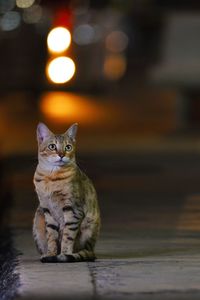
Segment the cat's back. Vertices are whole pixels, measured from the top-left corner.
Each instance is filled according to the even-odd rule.
[[[96,190],[92,181],[81,169],[80,171],[80,180],[83,192],[85,197],[86,205],[92,205],[98,206],[97,201],[97,195]]]

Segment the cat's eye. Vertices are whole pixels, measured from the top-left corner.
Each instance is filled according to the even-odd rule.
[[[54,143],[48,145],[49,150],[54,151],[57,149],[56,144],[52,144]]]
[[[72,150],[72,146],[69,144],[68,143],[65,147],[65,151],[69,151],[68,152]]]

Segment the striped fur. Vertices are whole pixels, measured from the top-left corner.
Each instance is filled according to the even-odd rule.
[[[92,183],[84,173],[76,166],[75,153],[77,124],[73,124],[63,135],[54,135],[44,124],[40,123],[37,128],[38,150],[38,164],[34,176],[34,182],[35,188],[39,201],[39,205],[36,211],[33,223],[33,234],[37,248],[41,255],[41,262],[68,262],[91,261],[95,260],[94,249],[100,226],[100,216],[96,192]]]

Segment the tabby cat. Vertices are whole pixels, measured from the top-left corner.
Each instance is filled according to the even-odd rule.
[[[96,193],[94,186],[87,176],[80,170],[76,163],[75,157],[77,124],[73,124],[64,134],[57,135],[52,133],[43,123],[39,123],[37,129],[38,151],[38,164],[34,176],[34,183],[39,201],[39,205],[36,211],[33,223],[33,234],[36,245],[41,255],[41,262],[67,262],[90,261],[95,260],[94,248],[99,231],[100,223],[100,216]]]

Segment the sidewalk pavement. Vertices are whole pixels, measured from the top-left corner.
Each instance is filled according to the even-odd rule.
[[[15,233],[15,244],[17,249],[23,253],[19,258],[19,265],[17,270],[20,274],[21,287],[18,292],[20,299],[107,299],[142,300],[161,299],[167,300],[176,299],[199,299],[200,295],[200,241],[197,234],[190,232],[178,232],[173,236],[166,229],[156,233],[148,230],[133,233],[132,237],[128,234],[118,233],[110,233],[101,237],[97,246],[97,253],[98,259],[94,262],[86,263],[64,264],[42,264],[39,260],[39,256],[35,249],[30,230],[17,230]]]
[[[15,232],[15,246],[23,254],[19,256],[19,265],[17,271],[20,275],[21,286],[18,292],[18,299],[89,299],[101,300],[105,299],[142,300],[193,300],[200,299],[200,156],[196,154],[158,154],[154,155],[137,154],[133,157],[127,156],[96,156],[84,159],[85,163],[88,167],[87,172],[93,179],[99,195],[102,219],[102,228],[96,251],[98,259],[92,263],[60,264],[42,264],[35,249],[31,233],[31,226],[33,214],[37,203],[31,182],[34,166],[30,166],[31,158],[10,161],[9,173],[12,180],[13,207],[11,215],[11,223]]]

